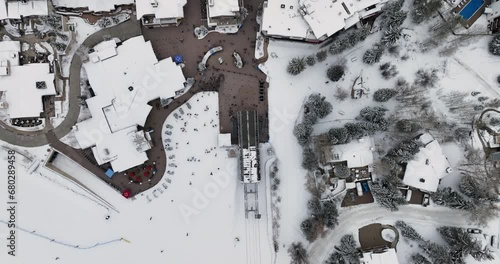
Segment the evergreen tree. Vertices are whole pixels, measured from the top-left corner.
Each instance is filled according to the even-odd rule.
[[[330,257],[326,260],[325,264],[350,264],[346,262],[343,256],[339,252],[335,251],[329,256]]]
[[[433,87],[434,87],[439,78],[438,78],[436,69],[425,70],[423,69],[419,69],[416,73],[416,78],[414,82],[414,85],[426,88]]]
[[[323,118],[330,114],[333,108],[333,106],[327,100],[326,102],[326,97],[322,96],[319,93],[315,93],[310,95],[304,106],[304,109],[305,113],[312,113],[318,117],[319,118]]]
[[[400,27],[403,23],[405,20],[407,16],[407,12],[401,10],[402,4],[405,1],[392,1],[388,3],[383,7],[383,11],[381,15],[381,27],[384,29],[391,27]]]
[[[500,55],[500,35],[495,35],[491,40],[489,45],[488,46],[491,53],[491,54],[496,55]]]
[[[462,228],[444,226],[437,229],[443,239],[447,242],[450,247],[452,252],[452,256],[461,261],[471,254],[476,260],[492,260],[493,258],[492,253],[489,249],[484,251],[480,242],[471,236],[471,234]]]
[[[303,156],[302,167],[307,170],[312,171],[314,171],[318,166],[318,157],[317,157],[315,152],[309,147],[304,147],[303,150]]]
[[[337,39],[333,41],[329,48],[329,53],[333,55],[336,55],[342,53],[347,47],[347,42],[346,42],[341,39]]]
[[[288,249],[288,253],[291,259],[291,264],[309,264],[308,255],[306,250],[301,242],[293,242]]]
[[[384,118],[385,112],[389,110],[385,108],[380,106],[377,106],[373,107],[367,107],[363,108],[360,112],[359,117],[360,118],[366,121],[375,123],[379,121]]]
[[[294,135],[297,139],[299,144],[302,146],[303,146],[309,143],[311,135],[311,134],[313,130],[312,126],[309,124],[304,123],[300,123],[294,127],[294,132],[293,130]]]
[[[383,88],[376,91],[373,96],[373,100],[377,102],[386,102],[390,100],[393,96],[397,94],[397,91],[393,89],[385,88]]]
[[[421,129],[420,125],[408,119],[403,119],[396,122],[396,128],[398,132],[409,133],[414,133]]]
[[[379,70],[380,70],[383,77],[387,80],[396,76],[398,73],[397,69],[395,65],[392,65],[388,62],[379,66]]]
[[[450,187],[445,187],[447,188],[438,189],[438,191],[432,194],[431,197],[435,204],[448,207],[454,209],[468,210],[472,210],[475,206],[470,202],[465,199],[459,194],[451,189]]]
[[[304,71],[306,67],[306,62],[304,58],[302,57],[303,58],[295,57],[297,58],[293,58],[289,63],[287,67],[287,72],[292,75],[297,75]]]
[[[411,255],[411,260],[413,264],[432,264],[426,257],[419,253],[416,253]]]
[[[341,238],[339,246],[335,246],[335,248],[348,262],[352,264],[356,263],[360,263],[360,253],[358,249],[357,248],[357,244],[352,234],[348,234],[350,235],[345,235]]]
[[[395,186],[390,184],[387,180],[383,179],[381,180],[372,182],[371,186],[371,190],[376,202],[383,207],[388,209],[391,211],[397,211],[399,206],[407,204],[406,200],[401,193]]]
[[[313,55],[309,55],[311,56],[306,57],[306,64],[309,66],[314,66],[316,62],[315,56]]]
[[[384,50],[383,46],[379,45],[374,45],[374,46],[366,51],[363,56],[363,62],[367,64],[371,65],[375,63],[378,63],[380,60]]]
[[[322,50],[316,53],[316,58],[318,62],[322,62],[325,61],[328,55],[327,51],[326,50]]]
[[[331,81],[336,82],[340,80],[344,74],[344,66],[340,65],[333,65],[329,67],[327,71],[327,76]]]
[[[397,221],[395,225],[399,230],[401,234],[403,237],[413,241],[420,242],[424,241],[423,240],[423,239],[419,233],[412,227],[403,221]]]
[[[431,259],[431,263],[450,264],[456,264],[451,257],[451,250],[449,247],[441,245],[428,241],[426,242],[428,243],[420,243],[419,245],[422,249],[429,257]]]
[[[443,1],[439,0],[414,0],[411,14],[412,16],[412,21],[417,24],[418,24],[428,19],[438,11],[438,9],[442,7],[443,3]]]
[[[344,127],[340,127],[342,128],[333,128],[328,131],[328,139],[330,140],[331,144],[344,144],[348,142],[349,138],[349,134],[348,130]]]
[[[389,26],[389,27],[386,31],[385,29],[384,35],[381,40],[381,43],[386,46],[391,46],[395,44],[397,40],[399,40],[402,35],[402,29],[398,27]]]

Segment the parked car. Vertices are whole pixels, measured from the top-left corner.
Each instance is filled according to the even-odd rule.
[[[496,235],[492,235],[491,240],[491,246],[496,249],[498,248],[498,239]]]
[[[467,228],[467,232],[473,234],[480,234],[482,233],[481,229],[473,228]]]
[[[482,232],[482,230],[475,228],[467,228],[467,232],[469,233],[476,234],[481,234]]]
[[[370,190],[369,187],[368,182],[365,181],[361,183],[363,190],[363,192],[367,193],[371,191]]]
[[[362,186],[360,182],[357,182],[356,185],[357,192],[358,196],[363,196],[363,191]]]
[[[412,190],[408,189],[406,195],[406,200],[408,203],[411,199],[412,195]]]
[[[430,203],[430,195],[426,193],[425,193],[423,197],[422,205],[425,207],[429,205]]]

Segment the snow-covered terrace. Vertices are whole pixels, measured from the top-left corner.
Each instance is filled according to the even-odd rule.
[[[86,100],[92,118],[82,121],[74,126],[75,135],[80,147],[84,149],[95,146],[98,153],[103,153],[104,149],[111,149],[110,154],[114,160],[111,164],[116,171],[121,171],[135,166],[144,162],[145,155],[142,147],[137,150],[131,142],[133,137],[128,134],[135,131],[136,126],[144,126],[152,107],[147,103],[155,99],[167,99],[173,97],[177,90],[184,88],[185,78],[180,68],[169,58],[158,61],[154,53],[150,42],[146,42],[143,37],[139,36],[128,40],[118,46],[115,40],[103,42],[94,47],[95,52],[89,54],[89,61],[84,64],[90,83],[96,95]],[[129,156],[123,148],[129,149],[134,154]],[[108,160],[105,156],[101,156],[101,162]],[[127,141],[116,140],[115,136]],[[122,144],[127,146],[118,146]]]
[[[236,15],[234,14],[240,12],[239,1],[237,0],[207,0],[208,10],[209,17],[213,18],[218,17],[232,17]]]
[[[441,147],[437,141],[433,139],[430,134],[426,133],[419,138],[424,145],[414,157],[407,165],[403,180],[404,184],[429,192],[435,192],[438,188],[440,180],[448,174],[451,170],[450,164],[443,152]]]
[[[184,7],[187,3],[187,0],[136,0],[137,18],[140,19],[144,16],[149,15],[154,15],[155,18],[160,19],[171,19],[175,18],[175,19],[184,17]]]
[[[85,8],[93,12],[109,12],[115,10],[117,6],[134,4],[134,0],[105,0],[107,1],[99,0],[52,0],[54,6],[59,7],[63,7],[73,9]]]
[[[317,39],[307,23],[299,13],[299,6],[297,0],[284,0],[280,1],[274,0],[269,0],[264,3],[262,30],[265,34],[273,36],[281,36],[296,39],[316,40]]]
[[[55,95],[54,74],[50,72],[50,65],[47,63],[42,63],[19,65],[19,53],[21,49],[20,41],[2,41],[0,45],[0,91],[4,91],[4,100],[8,105],[6,111],[10,118],[31,117],[39,117],[43,109],[42,96],[51,95]]]

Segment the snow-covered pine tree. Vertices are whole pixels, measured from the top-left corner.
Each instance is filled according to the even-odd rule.
[[[397,91],[393,89],[387,88],[383,88],[376,91],[373,96],[373,100],[377,102],[386,102],[390,100],[391,98],[397,94]]]
[[[397,221],[395,225],[399,230],[401,234],[403,237],[413,241],[419,242],[423,241],[423,239],[419,233],[412,227],[403,221]]]
[[[493,37],[489,44],[489,51],[494,55],[500,55],[500,35],[497,35]],[[499,82],[500,84],[500,81]]]
[[[293,242],[288,249],[288,253],[291,259],[291,264],[307,264],[309,263],[307,251],[303,245],[302,242]]]
[[[316,62],[315,56],[313,55],[309,55],[311,56],[307,56],[306,59],[306,64],[309,66],[314,66]]]
[[[304,58],[296,57],[297,58],[293,58],[289,63],[287,67],[287,72],[292,75],[297,75],[301,73],[306,67],[306,63]]]
[[[336,82],[340,80],[344,74],[344,66],[340,65],[333,65],[329,67],[327,71],[327,76],[331,81]]]
[[[316,53],[316,58],[318,62],[322,62],[325,61],[328,55],[327,50],[322,50]]]
[[[304,123],[300,123],[295,126],[293,132],[294,136],[297,138],[299,145],[304,146],[308,144],[310,142],[311,134],[313,130],[312,126],[310,124]]]
[[[312,171],[313,171],[317,168],[318,164],[318,158],[315,152],[309,147],[304,147],[303,150],[303,156],[302,167],[307,170]]]
[[[378,63],[380,60],[384,50],[384,47],[381,45],[376,44],[371,48],[366,51],[363,56],[363,62],[367,64],[371,65],[375,63]]]
[[[399,27],[397,27],[389,26],[385,31],[383,36],[381,40],[381,43],[386,46],[391,46],[396,43],[397,39],[398,41],[402,35],[402,29]]]
[[[411,255],[411,258],[410,258],[413,264],[432,264],[426,257],[419,253],[416,253]]]
[[[334,251],[329,257],[326,261],[325,264],[348,264],[345,260],[343,256],[338,251]]]

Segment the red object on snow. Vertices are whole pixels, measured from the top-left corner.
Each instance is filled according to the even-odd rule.
[[[131,194],[130,190],[125,190],[122,192],[122,196],[128,199],[129,197],[130,199]]]

